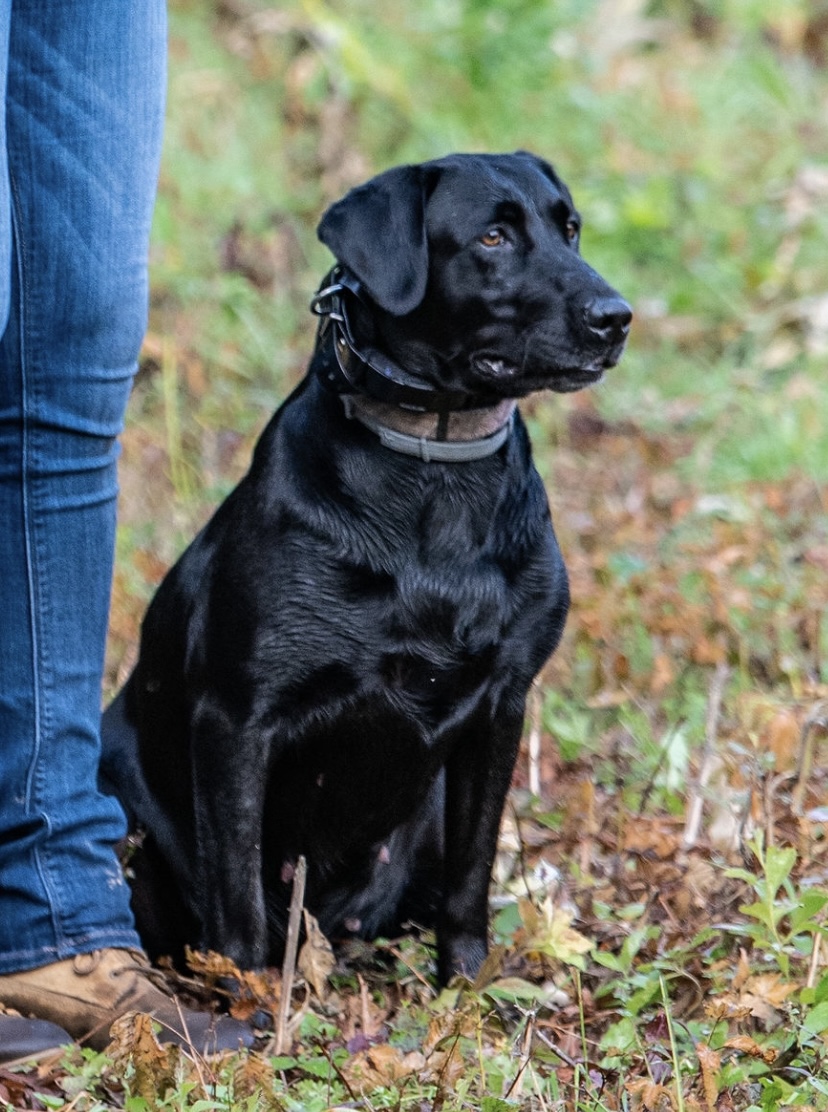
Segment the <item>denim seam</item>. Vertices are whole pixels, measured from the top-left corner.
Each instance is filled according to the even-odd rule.
[[[0,955],[0,976],[14,973],[48,964],[99,949],[140,949],[140,942],[133,931],[113,931],[102,928],[81,934],[56,946],[44,946],[33,949],[5,952]]]
[[[38,681],[41,646],[40,597],[38,586],[37,566],[39,561],[37,534],[32,515],[32,491],[30,480],[32,443],[31,438],[30,404],[33,386],[29,379],[27,353],[27,314],[28,270],[25,264],[26,253],[23,238],[20,197],[15,175],[10,165],[8,171],[10,187],[14,256],[19,282],[19,353],[22,411],[22,495],[28,590],[31,602],[31,623],[34,714],[34,743],[31,763],[27,777],[25,803],[28,813],[32,812],[32,803],[42,797],[42,781],[40,772],[44,713],[41,685]],[[47,897],[54,936],[59,946],[63,936],[52,871],[36,846],[33,855],[40,880]],[[45,814],[48,835],[50,824]]]

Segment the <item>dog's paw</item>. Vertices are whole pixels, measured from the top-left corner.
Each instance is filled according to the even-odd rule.
[[[438,973],[441,984],[448,984],[454,976],[459,976],[470,981],[474,981],[488,953],[487,939],[465,933],[448,939],[438,939]]]

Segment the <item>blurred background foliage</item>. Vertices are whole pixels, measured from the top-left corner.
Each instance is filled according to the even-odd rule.
[[[604,530],[608,564],[592,585],[616,587],[619,604],[655,564],[702,605],[710,583],[679,558],[682,543],[719,544],[717,529],[787,530],[801,545],[761,564],[760,586],[804,599],[827,556],[828,396],[824,373],[828,343],[828,0],[401,0],[391,6],[353,0],[172,0],[167,139],[153,236],[151,324],[125,438],[120,567],[114,616],[116,641],[134,643],[140,611],[163,570],[246,467],[251,442],[277,404],[304,371],[313,341],[307,300],[330,262],[314,231],[323,208],[353,185],[394,163],[438,157],[452,150],[532,150],[551,160],[571,186],[584,216],[583,254],[634,303],[636,317],[626,358],[598,389],[572,397],[536,398],[526,404],[539,467],[560,502],[568,467],[577,477],[582,502],[558,522],[574,556],[589,554],[588,528]],[[665,532],[651,520],[634,520],[622,552],[613,552],[607,508],[636,502],[679,517]],[[617,474],[635,458],[641,466],[612,497],[600,486],[601,461],[614,442],[619,433]],[[742,641],[766,636],[740,612],[727,615]],[[817,621],[818,658],[828,640],[824,622]],[[751,579],[748,556],[732,573]]]
[[[437,157],[450,151],[528,148],[552,160],[571,185],[585,217],[584,254],[635,303],[637,319],[628,360],[594,396],[602,412],[664,427],[678,418],[696,431],[693,467],[700,453],[720,481],[779,476],[796,467],[823,478],[828,472],[827,404],[819,373],[828,351],[828,128],[825,71],[828,6],[821,0],[607,0],[406,0],[383,6],[368,0],[286,0],[277,6],[257,0],[173,0],[168,143],[154,238],[154,330],[180,331],[214,378],[250,381],[246,404],[278,395],[301,370],[311,343],[305,302],[327,261],[312,232],[323,207],[350,186],[393,163]]]

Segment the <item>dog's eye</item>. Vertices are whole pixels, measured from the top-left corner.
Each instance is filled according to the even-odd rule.
[[[569,242],[574,243],[578,238],[580,230],[580,227],[577,221],[573,220],[569,220],[566,225],[566,235]]]
[[[504,234],[499,227],[490,227],[480,238],[480,242],[487,247],[495,247],[500,246],[506,242]]]

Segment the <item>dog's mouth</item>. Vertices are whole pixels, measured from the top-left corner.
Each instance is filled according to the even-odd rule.
[[[536,391],[546,389],[556,392],[572,392],[600,382],[606,371],[617,363],[620,356],[613,351],[602,357],[594,359],[582,366],[534,367],[521,367],[503,357],[489,354],[478,354],[472,358],[473,369],[479,378],[499,390],[511,391],[511,396],[519,396]]]
[[[604,376],[606,367],[602,365],[597,367],[568,369],[557,373],[546,382],[546,388],[559,393],[573,392],[596,384],[601,381]]]

